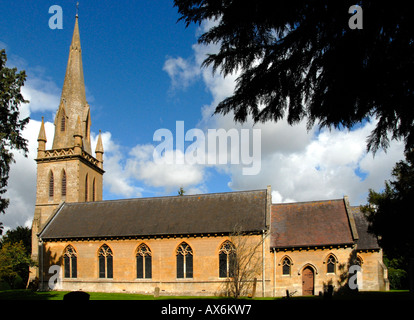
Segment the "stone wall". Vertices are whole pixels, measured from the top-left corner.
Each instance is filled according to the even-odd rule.
[[[136,240],[104,240],[48,242],[43,246],[43,289],[47,289],[48,281],[53,274],[48,274],[49,266],[58,265],[62,267],[60,274],[60,285],[53,289],[62,290],[77,290],[103,292],[127,292],[147,294],[153,294],[155,288],[159,286],[161,295],[218,295],[223,294],[225,279],[219,277],[219,252],[221,245],[230,237],[222,236],[213,236],[209,237],[178,237]],[[190,245],[193,251],[193,277],[189,279],[178,279],[176,271],[176,249],[183,241]],[[143,243],[150,248],[152,256],[152,279],[136,279],[136,250]],[[99,279],[98,251],[103,244],[109,245],[113,253],[113,279]],[[73,246],[77,253],[77,279],[64,278],[63,263],[63,253],[68,244]],[[265,264],[267,283],[267,295],[271,295],[269,263]],[[262,278],[261,273],[257,275],[257,296],[262,296]],[[262,240],[262,235],[253,235],[248,237],[251,243],[258,243]],[[270,261],[269,244],[267,239],[265,244],[266,260]],[[261,244],[255,254],[261,259],[263,250]]]

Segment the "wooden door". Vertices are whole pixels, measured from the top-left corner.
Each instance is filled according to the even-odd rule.
[[[313,295],[314,293],[314,273],[312,268],[311,267],[307,267],[303,269],[302,274],[302,295]]]

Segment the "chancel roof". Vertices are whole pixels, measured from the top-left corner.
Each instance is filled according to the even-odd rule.
[[[338,200],[318,201],[281,204],[273,204],[271,212],[271,248],[282,248],[309,247],[335,245],[353,244],[354,240],[351,228],[349,216],[343,199]]]

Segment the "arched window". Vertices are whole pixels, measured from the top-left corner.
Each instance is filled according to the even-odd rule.
[[[152,256],[151,251],[147,245],[143,244],[142,244],[138,247],[136,256],[137,272],[137,278],[140,279],[144,279],[144,278],[148,279],[152,278]]]
[[[66,118],[64,114],[62,114],[61,119],[61,127],[60,125],[61,132],[64,132],[66,127]]]
[[[65,250],[64,255],[64,277],[67,278],[77,278],[77,254],[74,248],[70,245],[68,245]]]
[[[85,182],[85,202],[89,201],[88,200],[88,175],[86,175]]]
[[[95,191],[96,193],[96,188],[95,183],[96,185],[95,179],[94,177],[92,187],[92,201],[95,201],[96,200]]]
[[[62,172],[61,189],[61,196],[64,197],[66,196],[66,186],[67,188],[66,173],[64,169]]]
[[[54,194],[54,176],[52,171],[50,171],[49,178],[49,197],[52,198],[53,198]]]
[[[99,249],[98,255],[99,263],[99,278],[113,278],[113,254],[111,249],[105,244]]]
[[[291,273],[291,264],[292,266],[291,260],[287,257],[285,257],[282,261],[282,274],[285,275],[290,275]]]
[[[327,273],[335,273],[336,271],[336,265],[337,261],[334,255],[331,254],[328,258],[326,263],[327,265]]]
[[[192,249],[187,243],[183,242],[178,246],[176,253],[177,274],[177,278],[192,278],[193,276],[193,253]]]
[[[219,253],[219,277],[225,278],[229,277],[233,277],[235,273],[237,265],[236,252],[235,246],[229,241],[225,241],[220,248]]]

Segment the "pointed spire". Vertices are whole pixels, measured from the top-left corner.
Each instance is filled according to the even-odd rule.
[[[45,130],[44,121],[44,117],[42,117],[41,127],[40,128],[38,137],[37,141],[39,142],[40,141],[48,142],[47,141]]]
[[[44,121],[44,117],[42,117],[42,121],[37,141],[38,141],[38,149],[37,158],[39,159],[44,157],[46,148],[46,142],[47,142],[45,130]]]
[[[90,127],[89,108],[86,99],[82,59],[82,55],[78,19],[78,14],[75,19],[75,24],[72,39],[62,93],[61,98],[62,103],[59,107],[56,117],[61,115],[60,109],[64,107],[64,113],[66,116],[65,130],[55,130],[55,134],[52,149],[68,148],[74,145],[74,135],[78,117],[80,117],[81,123],[81,128],[83,147],[86,152],[90,154],[92,153],[89,133]],[[55,124],[60,123],[60,119],[56,119]]]
[[[77,50],[81,51],[80,37],[78,21],[78,15],[76,15],[74,31],[73,33],[71,46],[71,50]]]
[[[99,130],[99,133],[96,147],[95,152],[96,153],[104,153],[104,151],[101,135],[101,130]]]
[[[86,99],[85,90],[83,70],[81,50],[80,34],[79,30],[78,17],[76,17],[72,40],[70,47],[70,51],[62,93],[62,98],[65,98],[70,104],[70,98],[77,100],[76,102],[81,102],[83,107],[86,103]]]
[[[99,161],[98,166],[99,168],[103,169],[103,158],[104,150],[101,135],[101,130],[99,130],[99,134],[95,151],[96,155],[96,159]]]

